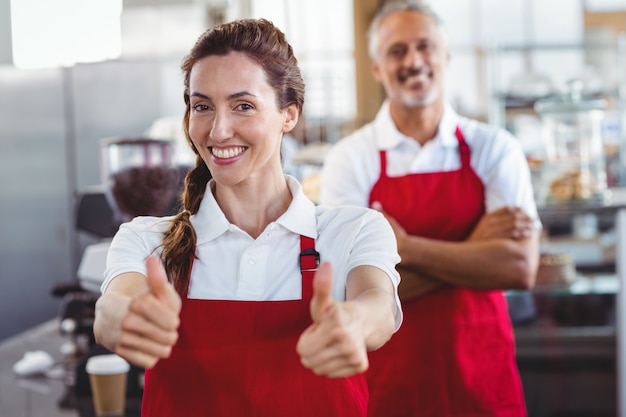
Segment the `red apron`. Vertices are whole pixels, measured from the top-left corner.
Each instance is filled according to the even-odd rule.
[[[457,287],[437,290],[403,303],[404,320],[400,329],[382,349],[370,353],[370,369],[367,374],[370,391],[369,417],[447,416],[526,416],[522,387],[515,361],[514,338],[503,291],[480,291]],[[400,177],[388,177],[386,173],[386,152],[381,150],[381,176],[370,193],[370,202],[380,201],[387,213],[398,221],[409,234],[449,241],[461,241],[466,239],[485,211],[483,184],[470,165],[470,150],[459,128],[456,128],[461,165],[457,171],[411,174]]]
[[[179,339],[168,359],[160,360],[154,368],[146,372],[141,416],[156,417],[199,417],[218,416],[237,417],[352,416],[365,417],[367,407],[368,393],[364,373],[350,378],[330,378],[318,376],[301,365],[296,346],[299,336],[311,323],[309,304],[312,296],[312,281],[317,262],[311,252],[315,253],[313,239],[301,236],[302,300],[262,302],[246,301],[203,300],[183,298]]]

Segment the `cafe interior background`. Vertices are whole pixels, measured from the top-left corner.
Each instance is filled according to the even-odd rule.
[[[18,384],[10,368],[26,349],[41,349],[30,341],[42,328],[58,337],[57,345],[48,342],[51,355],[61,361],[89,330],[93,294],[97,293],[102,249],[115,226],[116,212],[109,193],[111,177],[138,149],[169,153],[162,162],[184,167],[193,161],[179,129],[183,108],[180,61],[200,33],[214,23],[241,17],[268,17],[286,33],[299,59],[307,87],[304,118],[290,139],[291,149],[284,168],[302,181],[313,200],[316,195],[316,177],[327,149],[344,135],[372,119],[385,95],[372,78],[364,33],[379,0],[13,0],[0,0],[0,329],[0,415],[8,402],[7,390],[24,404],[58,391],[34,390],[25,383],[17,390],[6,388]],[[505,127],[516,135],[528,156],[545,233],[542,244],[542,262],[536,288],[527,293],[507,292],[517,342],[518,360],[531,416],[625,416],[626,379],[623,308],[624,259],[626,188],[626,0],[439,0],[430,2],[446,23],[452,58],[447,77],[447,97],[459,113]]]

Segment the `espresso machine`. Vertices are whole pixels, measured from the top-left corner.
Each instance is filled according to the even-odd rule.
[[[101,184],[79,193],[77,208],[77,228],[100,237],[102,241],[86,247],[78,269],[77,276],[82,287],[95,292],[100,292],[109,242],[121,223],[126,222],[137,216],[162,216],[176,213],[178,209],[178,199],[188,167],[177,166],[174,161],[174,146],[173,141],[144,138],[121,138],[116,137],[100,140],[100,164]]]
[[[95,315],[95,303],[99,296],[110,242],[121,224],[141,215],[164,216],[177,213],[185,175],[191,167],[178,165],[175,160],[175,147],[173,141],[140,137],[115,137],[102,139],[100,143],[100,184],[80,190],[75,196],[75,214],[77,231],[96,243],[86,245],[77,272],[77,280],[55,286],[51,291],[54,296],[62,299],[59,315],[60,321],[60,332],[69,339],[62,347],[62,352],[68,359],[66,384],[75,398],[90,395],[90,387],[85,369],[86,360],[95,354],[107,353],[103,347],[96,345],[93,330]],[[142,390],[142,380],[143,370],[132,367],[127,389],[130,396],[138,396]]]

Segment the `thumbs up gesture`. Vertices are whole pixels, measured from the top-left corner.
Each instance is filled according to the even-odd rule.
[[[171,284],[169,283],[164,269],[160,262],[159,258],[155,256],[151,256],[146,259],[147,277],[147,281],[150,288],[150,293],[160,301],[164,306],[168,308],[177,315],[180,311],[182,303],[180,297]]]
[[[367,352],[362,324],[356,310],[350,302],[338,302],[332,298],[332,269],[330,263],[324,261],[320,266],[314,278],[313,283],[314,294],[310,304],[310,311],[313,322],[300,336],[296,349],[301,358],[302,364],[318,375],[325,375],[331,377],[346,377],[365,371],[368,367]]]
[[[104,295],[99,299],[96,308],[96,322],[93,327],[98,342],[117,353],[136,365],[147,368],[154,366],[159,359],[168,357],[178,337],[179,315],[181,307],[181,298],[167,279],[166,274],[158,258],[153,256],[146,259],[147,277],[137,273],[128,273],[113,280]]]

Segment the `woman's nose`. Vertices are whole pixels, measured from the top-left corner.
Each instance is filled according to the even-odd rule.
[[[216,142],[228,140],[232,135],[232,127],[230,119],[228,115],[223,112],[216,112],[213,119],[211,128],[210,133],[210,138]]]

